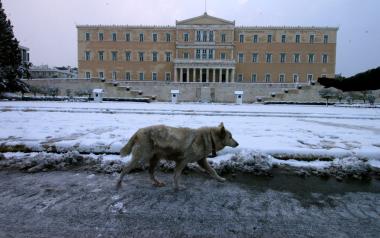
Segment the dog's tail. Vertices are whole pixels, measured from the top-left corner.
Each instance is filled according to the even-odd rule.
[[[127,144],[120,150],[120,156],[123,157],[124,157],[130,154],[132,150],[133,145],[134,145],[137,138],[136,134],[134,134],[129,140]]]

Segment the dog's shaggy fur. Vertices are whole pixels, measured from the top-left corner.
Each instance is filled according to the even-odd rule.
[[[213,168],[208,164],[207,157],[210,155],[215,157],[217,152],[226,146],[237,147],[238,143],[233,139],[231,133],[225,128],[222,122],[218,127],[203,127],[198,129],[184,128],[178,128],[162,125],[152,126],[140,129],[133,135],[125,146],[121,149],[120,154],[123,158],[132,152],[132,159],[123,169],[117,184],[120,188],[124,175],[136,167],[141,162],[149,162],[149,172],[151,180],[155,186],[164,186],[164,184],[156,179],[154,175],[154,170],[160,159],[172,160],[176,162],[176,166],[174,172],[174,187],[177,191],[179,187],[179,178],[182,171],[188,163],[196,162],[214,178],[221,182],[226,180],[219,176]]]

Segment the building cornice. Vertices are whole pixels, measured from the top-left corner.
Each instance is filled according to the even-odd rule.
[[[238,30],[332,30],[336,31],[339,30],[339,27],[330,27],[326,26],[322,27],[318,26],[236,26],[235,29]]]
[[[117,28],[121,28],[126,29],[124,28],[131,29],[162,29],[175,30],[176,28],[175,26],[171,26],[169,25],[165,26],[153,25],[77,25],[76,27],[79,29],[91,29],[96,28],[94,29],[101,28],[113,28],[113,29]]]

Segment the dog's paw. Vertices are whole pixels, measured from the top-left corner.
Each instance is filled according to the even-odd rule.
[[[155,182],[154,181],[153,186],[158,187],[162,187],[166,186],[166,184],[162,182]]]
[[[177,186],[179,187],[174,187],[174,191],[178,192],[179,191],[184,190],[187,188],[185,186],[181,185]]]

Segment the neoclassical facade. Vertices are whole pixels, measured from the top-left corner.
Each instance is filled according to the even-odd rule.
[[[156,26],[78,25],[78,65],[80,78],[99,78],[107,80],[130,81],[151,81],[229,83],[307,83],[322,76],[335,77],[337,27],[284,27],[235,26],[235,21],[230,21],[214,17],[206,14],[182,21],[176,21],[176,26]]]

